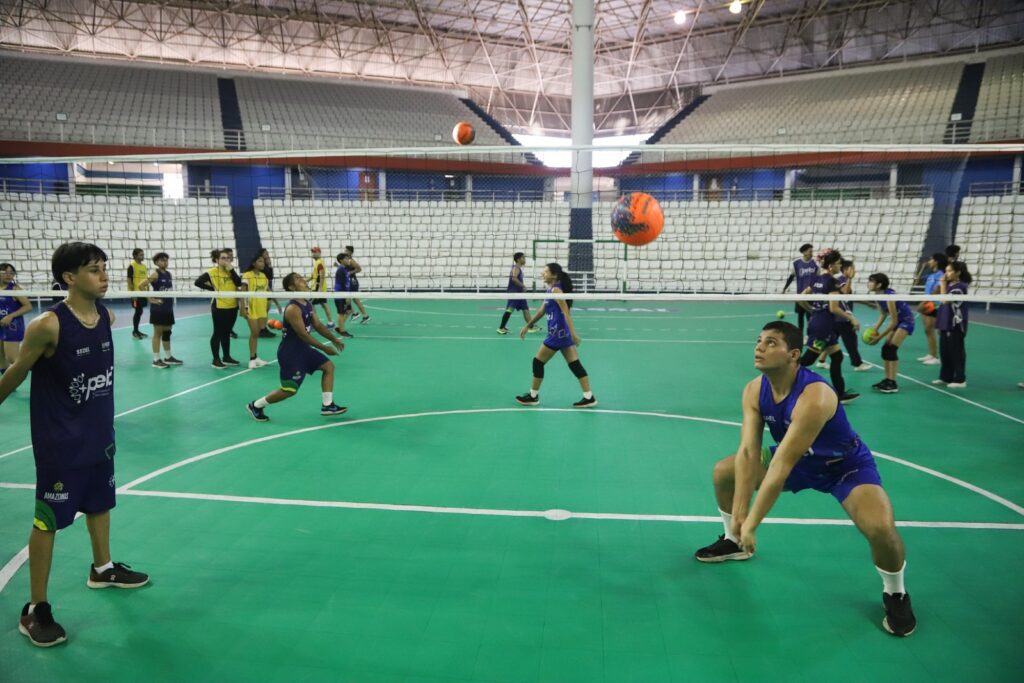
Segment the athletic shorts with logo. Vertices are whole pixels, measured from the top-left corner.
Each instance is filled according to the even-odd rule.
[[[113,458],[93,465],[79,468],[36,467],[36,500],[34,526],[42,531],[57,531],[71,525],[77,513],[96,514],[110,510],[116,506],[114,466]]]

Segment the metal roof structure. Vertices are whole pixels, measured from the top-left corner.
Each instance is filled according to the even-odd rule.
[[[571,1],[565,0],[209,0],[0,0],[0,49],[247,71],[385,82],[464,91],[513,132],[564,133],[569,130],[571,89]],[[705,86],[767,77],[1024,46],[1024,3],[1014,0],[674,0],[595,0],[595,133],[650,132],[697,95]],[[682,24],[675,21],[679,11],[685,12]]]

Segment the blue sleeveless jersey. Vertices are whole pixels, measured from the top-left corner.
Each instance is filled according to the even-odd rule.
[[[335,276],[334,291],[351,291],[351,283],[352,277],[345,266],[339,265],[336,270]]]
[[[37,466],[55,468],[76,468],[87,467],[113,458],[115,450],[114,422],[114,355],[109,314],[104,306],[97,304],[99,321],[93,330],[83,326],[63,301],[49,309],[58,318],[60,330],[56,352],[51,358],[40,357],[31,371],[30,416],[33,449]]]
[[[760,412],[777,444],[782,442],[791,422],[792,411],[806,386],[813,383],[824,383],[830,390],[835,391],[823,378],[806,368],[800,367],[797,371],[796,380],[788,396],[777,405],[773,399],[771,386],[767,376],[762,376],[759,398]],[[845,414],[842,404],[837,404],[836,412],[826,423],[804,457],[822,457],[831,459],[856,455],[862,455],[866,448],[852,428]]]
[[[914,314],[909,304],[903,301],[896,301],[895,304],[897,316],[897,322],[909,323],[912,325],[914,322]],[[897,293],[892,289],[890,288],[883,291],[888,295],[893,295]],[[884,309],[887,310],[887,305]]]
[[[525,285],[516,285],[514,279],[515,270],[519,267],[515,265],[510,271],[506,291],[512,293],[521,293],[525,291]],[[519,279],[522,283],[522,272],[520,267]]]
[[[569,331],[568,324],[557,300],[551,299],[545,299],[544,304],[548,326],[548,339],[555,340],[571,340],[571,335]],[[550,293],[553,289],[549,287],[546,291]]]
[[[163,291],[169,291],[173,289],[172,277],[170,272],[157,270],[157,279],[151,284],[151,289],[156,292]],[[161,304],[151,304],[151,311],[162,312],[170,312],[173,310],[174,302],[173,298],[162,298]]]
[[[836,284],[836,291],[840,291],[848,282],[848,278],[844,275],[835,276]],[[852,302],[844,301],[840,301],[839,305],[841,309],[847,312],[852,312]],[[835,317],[837,322],[845,319],[841,316],[837,314]]]
[[[285,316],[284,326],[282,333],[282,337],[281,346],[285,348],[295,348],[300,347],[305,348],[308,346],[299,336]],[[295,305],[300,308],[302,319],[306,332],[310,333],[313,328],[312,322],[313,310],[313,306],[311,302],[307,300],[304,304],[294,299],[289,301],[289,305]]]
[[[14,296],[0,296],[0,318],[12,313],[22,307]],[[24,316],[20,316],[13,319],[8,330],[13,333],[18,333],[23,332],[25,323]],[[13,291],[15,288],[15,282],[10,282],[3,291]]]
[[[794,261],[793,264],[797,293],[802,293],[811,283],[811,279],[818,274],[818,268],[816,263],[813,259],[810,261],[805,261],[801,258]]]
[[[808,286],[811,286],[811,294],[827,294],[838,291],[838,284],[835,277],[829,273],[824,273],[815,276],[810,280]],[[829,311],[829,301],[822,300],[808,302],[815,313]]]

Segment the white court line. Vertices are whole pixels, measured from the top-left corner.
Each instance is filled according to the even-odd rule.
[[[27,484],[4,482],[0,482],[0,488],[15,489],[28,489],[33,490],[37,487],[33,484]]]
[[[625,310],[615,315],[593,315],[588,311],[580,309],[573,311],[581,313],[580,319],[611,319],[620,320],[625,316],[629,316],[629,320],[651,319],[664,320],[668,318],[676,320],[697,320],[747,318],[762,318],[769,319],[774,318],[774,314],[751,314],[707,316],[689,316],[683,317],[671,312],[665,312],[659,315],[649,315],[655,311],[634,312]],[[367,310],[374,310],[422,315],[451,316],[480,317],[494,318],[505,310],[503,307],[496,307],[493,313],[467,313],[424,311],[409,309],[401,309],[377,306],[366,306]],[[661,308],[661,306],[635,306],[639,308]],[[533,305],[534,310],[538,307]]]
[[[992,323],[988,323],[972,320],[968,323],[971,325],[978,325],[986,327],[1001,329],[1019,333],[1024,333],[1024,329],[1014,328],[1001,325],[997,325]]]
[[[151,402],[128,410],[115,415],[115,419],[128,415],[141,410],[190,393],[209,386],[225,381],[253,371],[249,368],[242,370],[233,372],[228,375],[206,383],[192,387],[177,393]],[[31,449],[31,444],[2,454],[0,454],[0,460],[21,452]],[[277,360],[268,361],[268,365],[275,364]]]
[[[619,339],[584,337],[582,340],[583,344],[594,343],[637,343],[660,344],[708,344],[753,345],[749,340],[690,340],[668,339],[663,340],[645,339]],[[503,342],[518,335],[499,335],[482,337],[476,336],[447,336],[425,335],[421,336],[409,335],[371,335],[359,334],[358,339],[383,339],[387,340],[418,339],[462,341],[486,341]],[[541,334],[535,334],[527,337],[525,341],[542,341],[545,337]]]
[[[952,397],[969,404],[1000,416],[1017,423],[1024,425],[1024,420],[1005,413],[947,390],[943,389],[939,386],[933,385],[901,373],[896,373],[899,377],[915,383],[942,394]]]

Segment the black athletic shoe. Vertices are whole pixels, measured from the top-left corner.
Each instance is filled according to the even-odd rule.
[[[19,631],[28,638],[35,645],[39,647],[50,647],[66,641],[66,632],[53,618],[51,605],[45,601],[37,604],[32,614],[28,614],[29,603],[24,604],[19,623]]]
[[[276,335],[269,330],[265,328],[261,329],[258,335],[261,338],[276,338]]]
[[[365,315],[359,322],[359,324],[365,324],[371,319],[369,315]]]
[[[152,362],[152,367],[156,368],[165,369],[169,367],[168,363],[161,359],[157,359]]]
[[[883,593],[883,603],[886,615],[882,623],[883,627],[888,633],[900,637],[910,636],[916,628],[916,619],[912,610],[910,597],[908,593],[889,594]]]
[[[132,333],[133,338],[140,340],[148,337],[149,336],[145,334],[140,331],[136,330]]]
[[[539,396],[533,396],[528,392],[525,394],[514,397],[519,404],[528,406],[535,405],[539,405]]]
[[[893,380],[885,380],[885,386],[879,388],[879,392],[889,394],[894,393],[898,393],[899,389],[897,383]]]
[[[146,585],[149,581],[149,576],[144,573],[131,570],[130,566],[122,563],[114,563],[112,567],[102,572],[97,572],[94,566],[91,565],[87,586],[95,589],[111,587],[126,589],[133,589]]]
[[[248,413],[253,419],[259,422],[264,422],[269,421],[269,417],[266,416],[263,409],[255,406],[254,402],[250,402],[246,407]]]
[[[351,334],[346,331],[342,331],[338,333],[342,338],[351,339],[355,337]]]
[[[323,416],[339,416],[347,412],[347,407],[339,406],[332,402],[331,404],[322,406],[320,414]]]
[[[852,402],[860,397],[860,394],[855,392],[845,392],[840,398],[840,403],[845,405]]]
[[[573,403],[573,407],[578,408],[588,408],[596,406],[597,402],[596,397],[592,396],[589,398],[582,398],[578,401]]]
[[[218,369],[225,369],[228,367],[219,359],[214,359],[211,364],[211,367]]]
[[[225,357],[222,361],[225,365],[230,366],[239,366],[240,362],[237,360],[230,357]]]
[[[233,330],[229,332],[229,335],[231,339],[238,339],[238,335]]]
[[[717,563],[732,560],[737,560],[737,561],[750,559],[752,555],[738,546],[734,541],[728,539],[722,534],[715,543],[699,549],[695,552],[694,557],[701,562],[712,563]]]
[[[172,356],[170,356],[163,359],[166,364],[170,366],[180,366],[184,364],[183,361]]]

